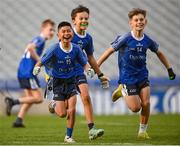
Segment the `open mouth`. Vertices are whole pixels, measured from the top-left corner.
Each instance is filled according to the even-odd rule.
[[[87,27],[88,25],[88,23],[81,23],[80,26],[82,26]]]

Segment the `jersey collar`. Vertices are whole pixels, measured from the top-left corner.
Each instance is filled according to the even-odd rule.
[[[71,46],[70,45],[71,48],[68,50],[63,49],[62,44],[63,43],[59,42],[59,46],[62,51],[66,53],[70,53],[71,52],[73,47],[72,47],[72,43],[70,44]]]
[[[134,31],[131,31],[131,35],[135,40],[140,41],[144,39],[144,33],[143,36],[140,38],[135,37],[134,33],[132,32]]]
[[[78,34],[74,26],[73,30],[76,35],[81,38],[85,38],[87,34],[85,30],[85,34],[83,35]]]

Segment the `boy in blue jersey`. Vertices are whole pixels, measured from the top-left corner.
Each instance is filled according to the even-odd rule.
[[[93,68],[96,73],[98,77],[101,82],[103,88],[107,88],[109,86],[109,82],[107,77],[102,73],[95,59],[93,54],[94,52],[93,40],[90,34],[85,31],[87,30],[89,23],[89,16],[90,12],[88,8],[80,5],[76,8],[72,10],[71,15],[72,20],[74,27],[74,36],[72,40],[72,42],[76,44],[84,51],[84,55],[87,56],[89,64]],[[83,69],[81,65],[77,63],[76,68],[76,75],[77,83],[82,101],[83,102],[85,115],[88,124],[89,130],[89,138],[90,140],[95,139],[103,135],[104,131],[104,129],[96,129],[94,124],[93,113],[93,109],[89,93],[89,89],[86,77],[83,72]]]
[[[40,72],[40,68],[43,64],[44,65],[49,74],[53,79],[53,93],[54,95],[53,100],[56,101],[55,110],[56,114],[62,118],[67,116],[67,130],[66,135],[64,139],[65,142],[69,143],[73,143],[75,142],[72,137],[72,134],[75,121],[76,101],[76,96],[77,92],[76,85],[76,74],[75,70],[77,61],[84,69],[86,71],[88,75],[92,77],[94,74],[94,72],[87,63],[87,61],[78,45],[71,43],[71,41],[73,37],[73,31],[70,23],[65,21],[61,22],[58,26],[58,37],[60,41],[52,46],[50,49],[49,48],[43,57],[42,57],[41,61],[37,63],[34,69],[34,74],[36,75]]]
[[[148,121],[150,112],[150,90],[148,76],[148,71],[146,67],[146,53],[148,49],[155,53],[159,59],[166,68],[168,72],[169,78],[171,80],[175,79],[175,74],[172,69],[167,59],[164,55],[160,50],[156,42],[143,32],[145,27],[147,23],[146,15],[146,11],[138,8],[130,11],[128,15],[129,19],[129,23],[132,31],[120,36],[112,43],[110,48],[107,49],[99,59],[98,62],[99,66],[113,53],[117,50],[119,54],[118,58],[119,70],[119,84],[122,84],[122,92],[126,102],[130,110],[134,112],[139,112],[141,109],[140,116],[140,123],[138,135],[138,138],[145,139],[150,139],[146,131],[148,125]]]
[[[36,76],[33,75],[33,69],[37,61],[39,61],[42,53],[45,46],[45,42],[53,37],[54,33],[54,27],[55,23],[52,20],[48,19],[42,22],[41,27],[41,34],[38,36],[32,39],[32,40],[27,46],[24,54],[20,62],[17,75],[19,82],[20,86],[24,91],[24,97],[18,99],[8,98],[10,97],[5,98],[6,107],[7,115],[11,115],[11,110],[14,105],[20,104],[22,105],[19,112],[17,117],[14,123],[13,122],[13,127],[24,127],[23,120],[25,114],[32,104],[36,103],[37,104],[42,102],[43,100],[41,93],[39,82]]]
[[[102,73],[97,64],[93,54],[94,52],[93,40],[89,33],[85,32],[88,26],[89,16],[89,9],[81,5],[71,11],[71,16],[74,26],[74,36],[72,40],[72,42],[76,44],[82,49],[83,53],[88,59],[89,63],[96,73],[97,74],[103,88],[108,88],[109,84],[109,81],[107,77]],[[103,135],[104,133],[104,129],[96,129],[94,124],[93,113],[93,109],[89,93],[89,89],[86,77],[84,74],[84,70],[81,64],[77,63],[76,64],[76,70],[75,68],[76,74],[77,84],[84,107],[85,114],[88,125],[89,131],[89,139],[92,140],[97,138]],[[53,105],[56,103],[52,101],[49,105],[49,110],[52,114],[54,112]],[[51,82],[50,80],[49,83]]]

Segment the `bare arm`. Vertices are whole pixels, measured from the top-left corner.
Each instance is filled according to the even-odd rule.
[[[88,56],[88,61],[91,67],[93,68],[97,75],[101,74],[101,71],[93,55],[88,55],[87,58]]]
[[[176,75],[173,70],[168,61],[164,54],[159,50],[158,49],[157,53],[156,53],[159,59],[166,68],[168,72],[169,78],[170,80],[174,80],[176,76]]]
[[[99,67],[100,67],[105,60],[107,60],[110,55],[116,51],[112,48],[108,48],[101,56],[98,60],[97,63]]]
[[[167,69],[171,68],[171,67],[167,59],[162,51],[158,50],[157,53],[156,53],[159,59],[166,68]]]
[[[36,52],[36,45],[32,43],[30,44],[28,44],[27,49],[28,47],[28,52],[29,50],[30,54],[37,62],[40,61],[40,57],[39,56]]]

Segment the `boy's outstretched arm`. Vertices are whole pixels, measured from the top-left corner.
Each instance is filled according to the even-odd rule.
[[[108,58],[111,54],[115,52],[115,50],[114,49],[110,47],[110,48],[107,49],[100,57],[97,62],[98,66],[100,67],[103,62],[108,59]]]
[[[169,78],[170,80],[174,80],[176,76],[176,75],[173,70],[168,61],[164,54],[164,53],[159,50],[156,52],[156,53],[159,59],[166,68],[168,72]]]
[[[93,68],[97,75],[101,74],[101,71],[93,55],[87,55],[89,64],[90,64],[92,68]]]

